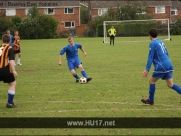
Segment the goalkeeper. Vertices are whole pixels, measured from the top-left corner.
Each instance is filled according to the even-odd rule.
[[[113,42],[113,47],[114,45],[114,41],[116,33],[116,31],[113,25],[108,31],[108,32],[110,36],[110,46]]]

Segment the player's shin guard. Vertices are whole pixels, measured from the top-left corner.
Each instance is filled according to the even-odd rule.
[[[86,72],[84,70],[82,72],[81,70],[81,74],[83,75],[83,77],[87,78]]]
[[[173,84],[172,89],[174,89],[177,93],[181,94],[181,87],[175,84]]]
[[[154,84],[150,84],[149,93],[149,101],[152,102],[154,101],[154,95],[156,87],[156,85]]]
[[[12,104],[13,102],[14,97],[15,93],[16,92],[12,90],[8,90],[8,104]]]

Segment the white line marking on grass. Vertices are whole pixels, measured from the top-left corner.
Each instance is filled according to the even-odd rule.
[[[134,109],[125,109],[125,108],[123,109],[119,108],[121,109],[115,108],[110,108],[108,109],[78,109],[72,110],[74,109],[68,110],[52,110],[46,111],[48,110],[38,111],[24,111],[16,112],[14,113],[25,114],[30,113],[34,114],[39,113],[58,113],[73,112],[91,112],[106,111],[113,111],[111,112],[116,111],[154,111],[152,110],[159,111],[170,111],[177,110],[181,110],[180,108],[176,108],[170,109],[171,108],[163,109],[142,109],[138,108]],[[12,114],[12,112],[0,112],[0,113],[7,114],[9,113]]]
[[[26,101],[24,102],[31,103],[74,103],[89,104],[93,104],[91,103],[98,104],[111,104],[126,105],[132,105],[141,106],[145,105],[146,106],[145,104],[141,103],[141,100],[139,104],[137,103],[122,102],[115,102],[101,101]],[[168,107],[181,108],[181,106],[179,105],[175,105],[161,104],[155,104],[155,106],[163,106]],[[5,102],[0,102],[0,103],[4,103]]]
[[[83,104],[90,103],[90,104],[94,103],[97,104],[95,103],[100,104],[114,104],[127,105],[125,104],[130,105],[135,105],[139,106],[142,105],[146,105],[144,104],[140,101],[139,105],[138,103],[121,102],[115,102],[101,101],[48,101],[48,103],[82,103]],[[177,105],[173,105],[161,104],[155,104],[155,106],[165,106],[166,107],[167,106],[172,107],[176,107],[180,108],[181,107]],[[45,100],[44,102],[46,102]]]

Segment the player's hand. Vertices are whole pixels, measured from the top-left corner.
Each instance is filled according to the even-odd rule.
[[[148,75],[148,71],[144,70],[142,76],[144,78],[146,78]]]
[[[62,66],[62,62],[59,61],[59,65]]]
[[[82,53],[84,54],[84,56],[88,55],[85,53],[87,52]]]
[[[16,79],[18,76],[17,72],[15,71],[13,71],[13,74]]]

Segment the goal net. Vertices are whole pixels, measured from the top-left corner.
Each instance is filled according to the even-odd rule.
[[[146,20],[132,20],[114,21],[104,21],[103,24],[103,34],[104,38],[103,43],[109,43],[109,35],[108,31],[113,25],[116,30],[116,37],[133,37],[148,36],[148,31],[152,28],[156,28],[158,31],[158,36],[160,36],[159,39],[166,40],[171,40],[170,36],[169,19],[150,19]]]

